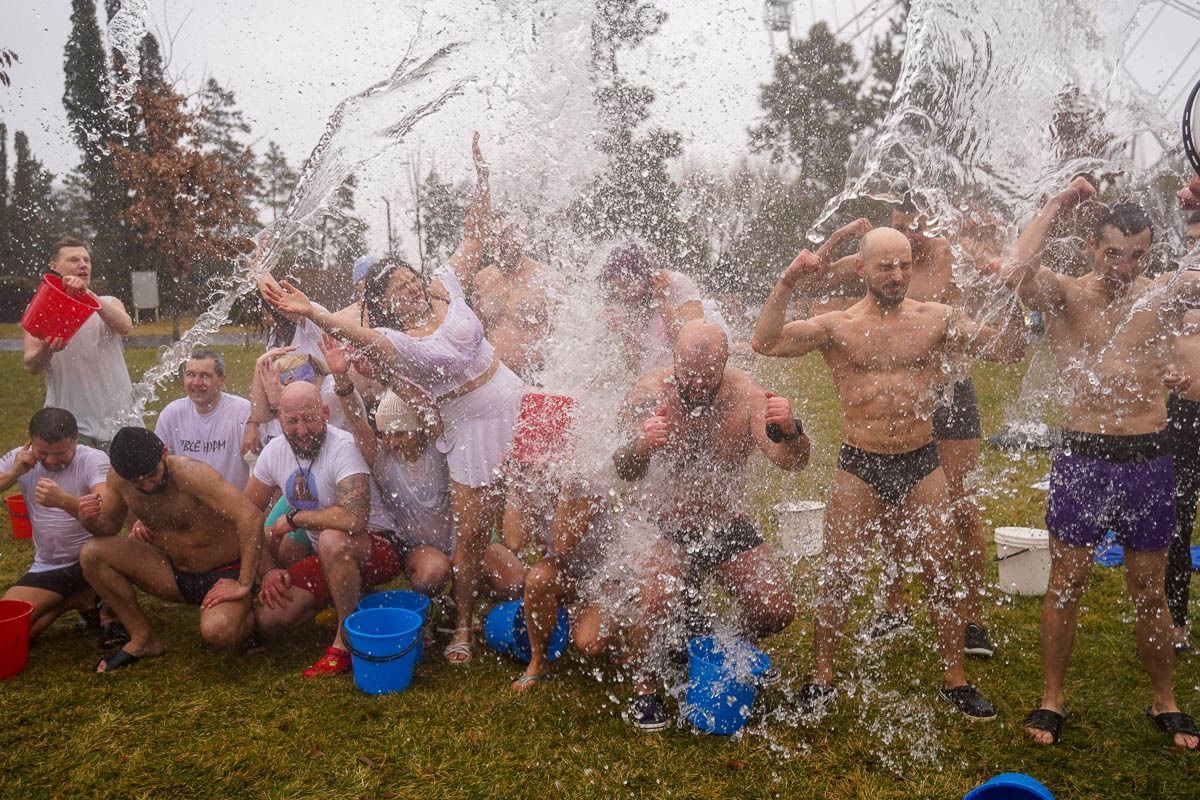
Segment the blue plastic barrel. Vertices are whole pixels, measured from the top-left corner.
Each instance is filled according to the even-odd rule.
[[[422,622],[422,634],[418,643],[416,660],[420,662],[423,658],[425,638],[425,626],[427,622],[430,599],[427,595],[418,592],[406,590],[389,590],[368,595],[360,599],[357,609],[362,610],[370,608],[400,608],[412,611],[421,616]]]
[[[417,658],[418,647],[422,640],[422,617],[411,610],[394,608],[374,608],[354,612],[344,622],[347,646],[351,654],[354,683],[364,693],[376,695],[402,691],[411,685]]]
[[[514,600],[500,603],[494,606],[487,616],[485,624],[485,636],[488,646],[500,654],[511,657],[528,665],[531,659],[531,647],[524,612],[523,600]],[[552,661],[560,657],[566,650],[569,638],[569,620],[565,609],[559,606],[557,619],[548,644],[548,659]]]
[[[994,777],[984,784],[974,789],[964,796],[964,800],[1054,800],[1054,796],[1047,787],[1037,780],[1023,773],[1003,773]]]
[[[707,733],[729,735],[739,730],[746,724],[757,693],[757,679],[770,668],[770,659],[768,655],[747,642],[738,642],[734,652],[727,652],[714,637],[698,637],[689,641],[689,681],[686,693],[687,718],[696,728]]]

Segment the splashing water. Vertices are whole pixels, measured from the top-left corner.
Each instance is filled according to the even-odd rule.
[[[109,21],[107,27],[108,46],[111,53],[121,55],[122,69],[113,74],[113,90],[112,107],[120,115],[127,118],[138,80],[141,58],[140,45],[147,32],[147,24],[149,17],[149,0],[121,0],[119,8]]]

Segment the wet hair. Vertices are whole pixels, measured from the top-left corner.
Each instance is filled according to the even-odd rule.
[[[656,255],[652,250],[634,242],[628,242],[613,248],[600,271],[600,281],[607,286],[620,279],[629,279],[642,283],[648,283],[652,275],[661,268]]]
[[[206,347],[198,347],[193,350],[187,360],[212,360],[214,364],[214,369],[218,377],[225,377],[226,371],[225,363],[223,357],[219,352],[212,348]],[[181,367],[181,374],[186,368],[186,361]]]
[[[372,325],[376,327],[383,327],[402,330],[403,324],[387,300],[388,289],[395,270],[402,269],[413,274],[422,283],[428,301],[428,279],[418,270],[398,257],[388,255],[378,260],[371,268],[367,276],[364,291],[363,305]]]
[[[110,446],[110,463],[113,470],[122,478],[130,481],[140,479],[154,472],[164,453],[164,443],[151,431],[141,427],[123,427],[115,435]]]
[[[291,344],[299,324],[287,318],[279,312],[259,293],[258,297],[261,307],[265,309],[274,321],[274,328],[269,332],[267,344],[268,347],[285,346]]]
[[[1093,236],[1097,239],[1101,238],[1105,227],[1112,227],[1127,236],[1136,235],[1147,229],[1151,230],[1153,236],[1152,222],[1142,207],[1135,203],[1121,202],[1112,206],[1104,216],[1097,220],[1093,228]]]
[[[62,237],[52,244],[49,252],[51,260],[57,260],[60,250],[67,248],[81,247],[88,251],[90,256],[90,246],[84,241],[75,237],[67,235]]]
[[[46,407],[39,410],[31,417],[28,428],[28,434],[31,439],[36,438],[50,444],[78,437],[78,428],[76,419],[71,412],[64,409],[53,407]]]

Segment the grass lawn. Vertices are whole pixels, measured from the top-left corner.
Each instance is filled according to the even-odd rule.
[[[172,329],[170,315],[165,315],[156,321],[148,311],[141,322],[135,324],[133,336],[170,336]],[[23,339],[24,333],[19,323],[0,323],[0,339]],[[224,333],[241,333],[251,330],[247,327],[239,325],[224,325],[220,330]],[[185,332],[195,323],[195,317],[180,317],[180,332]]]
[[[93,638],[73,631],[73,618],[60,621],[34,646],[28,671],[0,686],[0,794],[4,797],[393,797],[472,798],[476,797],[957,798],[999,771],[1022,771],[1036,776],[1061,798],[1193,798],[1200,795],[1200,759],[1171,751],[1143,715],[1150,693],[1134,651],[1131,605],[1124,595],[1122,570],[1096,569],[1081,617],[1080,636],[1067,687],[1071,714],[1060,747],[1049,749],[1028,743],[1019,723],[1041,692],[1036,630],[1041,599],[996,595],[989,624],[1000,649],[993,662],[968,664],[969,676],[999,706],[999,721],[972,726],[935,701],[939,676],[928,619],[920,615],[917,633],[874,652],[845,652],[838,668],[857,689],[820,728],[760,720],[735,739],[701,736],[679,727],[661,735],[638,735],[619,718],[629,686],[596,682],[597,667],[569,655],[559,663],[559,680],[519,697],[507,688],[518,667],[482,649],[466,669],[446,667],[432,647],[410,691],[380,698],[361,696],[347,680],[301,681],[297,672],[313,660],[330,637],[329,628],[313,628],[250,658],[209,650],[200,643],[195,610],[148,601],[146,606],[168,649],[164,658],[106,678],[87,674],[97,655]],[[840,426],[837,402],[822,364],[809,359],[766,369],[767,382],[793,398],[815,442],[814,464],[799,477],[760,467],[752,506],[762,515],[782,497],[822,498],[834,468]],[[1047,471],[1044,455],[1020,461],[990,450],[985,453],[985,525],[1042,525],[1044,494],[1027,488]],[[25,423],[43,399],[41,384],[22,373],[18,354],[0,354],[0,445],[23,442]],[[765,644],[789,682],[802,683],[810,667],[811,564],[797,570],[802,615],[791,628]],[[1020,382],[1020,367],[980,366],[976,373],[986,432],[993,432]],[[0,587],[19,576],[31,560],[32,546],[12,539],[0,534]],[[1176,683],[1182,708],[1200,713],[1200,657],[1180,662]],[[244,391],[254,352],[230,347],[231,391]],[[780,713],[784,688],[771,688],[760,698],[766,717]],[[139,375],[155,356],[150,349],[129,352],[130,371]]]

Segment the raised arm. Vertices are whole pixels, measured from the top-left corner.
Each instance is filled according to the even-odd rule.
[[[15,484],[19,478],[31,471],[37,464],[37,459],[32,450],[31,443],[28,439],[15,454],[12,465],[7,469],[0,472],[0,492],[5,491]]]
[[[815,252],[822,266],[822,272],[814,275],[804,287],[805,292],[811,294],[820,294],[862,283],[857,271],[857,254],[848,255],[830,263],[831,255],[844,243],[852,239],[860,238],[872,229],[872,223],[866,218],[859,218],[840,228],[829,236]]]
[[[314,305],[300,289],[287,281],[277,282],[268,275],[259,280],[263,297],[278,310],[307,318],[328,334],[359,349],[367,352],[373,357],[386,358],[389,352],[394,359],[394,349],[382,332],[350,322]]]
[[[1076,177],[1067,188],[1049,200],[1034,219],[1018,238],[1013,262],[1004,268],[1002,275],[1005,284],[1017,292],[1022,302],[1031,309],[1041,311],[1052,311],[1061,307],[1065,301],[1065,293],[1058,275],[1042,266],[1041,259],[1052,226],[1059,214],[1076,206],[1092,197],[1096,190],[1084,177]]]
[[[355,442],[368,466],[374,468],[378,444],[375,433],[363,412],[363,406],[357,395],[356,390],[349,376],[348,360],[343,346],[327,334],[320,343],[320,348],[334,380],[334,390],[355,438]]]
[[[821,269],[821,260],[806,249],[801,251],[785,270],[765,302],[757,322],[752,340],[752,346],[756,353],[772,356],[800,356],[824,347],[829,343],[829,335],[824,323],[825,315],[809,320],[801,320],[785,323],[787,311],[795,288],[810,276],[818,274]]]
[[[621,414],[622,424],[629,432],[629,440],[613,454],[613,459],[617,473],[624,481],[639,481],[646,474],[652,454],[665,445],[668,439],[670,428],[655,387],[653,376],[645,376],[634,386],[624,403]]]
[[[1024,357],[1026,338],[1023,312],[1020,304],[1011,300],[1004,311],[1004,318],[999,326],[980,324],[958,309],[951,310],[947,329],[950,349],[954,352],[965,353],[975,358],[1000,363],[1016,363]]]
[[[102,494],[93,493],[79,497],[77,501],[78,518],[87,530],[95,536],[115,536],[122,530],[129,510],[117,487],[120,479],[115,470],[110,470],[107,476],[105,490]]]
[[[475,131],[472,140],[472,153],[476,176],[476,186],[464,221],[463,238],[459,246],[449,259],[449,264],[465,286],[473,286],[475,276],[482,269],[484,241],[494,221],[490,193],[490,169],[482,153],[479,142],[479,133]]]
[[[787,398],[768,392],[754,384],[750,400],[751,432],[758,447],[771,462],[780,468],[791,471],[801,471],[808,465],[810,454],[810,441],[799,422],[794,416]]]

